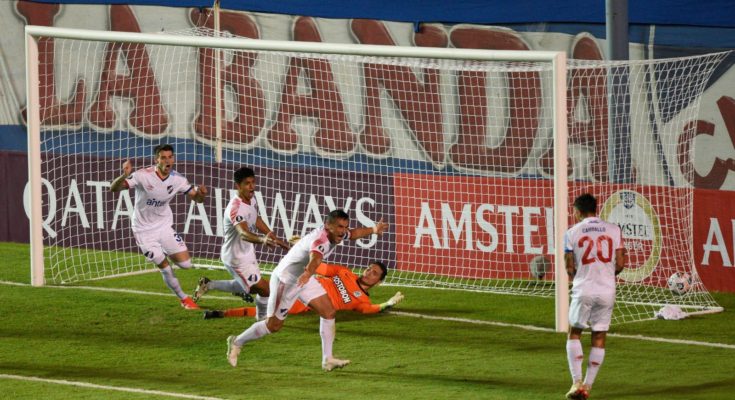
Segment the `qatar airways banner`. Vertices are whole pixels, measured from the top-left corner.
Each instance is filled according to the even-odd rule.
[[[135,190],[129,190],[113,193],[109,191],[110,182],[120,175],[121,160],[90,157],[45,155],[44,159],[43,196],[43,228],[45,245],[112,250],[138,251],[129,222],[134,212]],[[302,236],[323,224],[325,214],[334,209],[342,209],[350,215],[350,227],[373,226],[382,218],[389,222],[393,213],[392,186],[391,177],[330,169],[309,168],[291,169],[254,166],[257,181],[256,198],[261,218],[279,237],[287,240],[294,236]],[[182,236],[195,257],[218,259],[223,236],[223,212],[229,201],[236,193],[232,178],[234,171],[243,165],[217,165],[189,162],[178,162],[174,168],[194,184],[207,186],[209,193],[204,203],[195,203],[183,194],[170,201],[174,216],[173,226]],[[380,238],[374,235],[347,244],[333,256],[332,261],[347,265],[362,265],[368,259],[393,260],[393,236],[390,232]],[[28,188],[26,184],[21,209],[17,200],[12,203],[10,225],[23,227],[27,240]],[[283,255],[282,249],[259,248],[259,261],[277,263]],[[150,159],[133,159],[135,169],[150,166]],[[26,174],[17,172],[15,182],[26,181]],[[0,241],[13,240],[12,236],[8,238],[0,237]],[[63,166],[65,173],[55,175]],[[70,169],[69,165],[80,166]]]

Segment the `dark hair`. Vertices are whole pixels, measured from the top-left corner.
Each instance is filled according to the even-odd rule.
[[[347,213],[340,209],[335,209],[328,214],[326,220],[327,223],[332,223],[336,221],[337,219],[348,220],[349,222],[349,216]]]
[[[383,262],[375,260],[376,261],[373,261],[369,264],[374,264],[378,266],[382,271],[381,278],[380,276],[380,281],[382,281],[384,280],[386,276],[388,271],[387,267]]]
[[[160,144],[154,148],[154,153],[155,157],[158,157],[160,152],[165,151],[171,151],[173,154],[174,150],[173,147],[169,144]]]
[[[585,193],[577,197],[572,205],[583,214],[595,214],[597,210],[597,201],[595,197],[589,193]]]
[[[242,167],[240,168],[234,172],[234,179],[235,183],[239,184],[244,180],[247,178],[256,176],[255,175],[255,173],[251,168],[247,167]]]

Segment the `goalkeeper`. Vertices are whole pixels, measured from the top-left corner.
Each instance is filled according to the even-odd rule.
[[[370,263],[365,271],[359,276],[346,267],[322,263],[315,272],[320,275],[317,279],[326,292],[335,310],[352,310],[365,314],[372,314],[388,310],[403,300],[403,294],[398,292],[386,302],[379,304],[373,304],[370,299],[368,291],[382,282],[387,274],[387,267],[381,261],[375,261]],[[247,316],[254,317],[256,313],[254,306],[224,310],[211,310],[204,313],[204,319],[230,317],[242,317]],[[309,311],[309,307],[300,302],[295,302],[288,314],[297,314]]]

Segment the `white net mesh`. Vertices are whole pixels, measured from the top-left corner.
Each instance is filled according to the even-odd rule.
[[[167,142],[175,147],[178,171],[193,183],[207,185],[211,195],[200,205],[183,196],[172,201],[175,229],[181,233],[198,265],[219,265],[223,210],[232,194],[232,172],[242,165],[254,167],[258,178],[258,200],[262,218],[282,238],[303,234],[320,225],[329,209],[342,208],[351,215],[352,226],[371,226],[381,217],[392,225],[387,235],[359,240],[336,253],[335,263],[361,267],[378,258],[392,267],[387,284],[465,289],[542,296],[554,296],[552,65],[547,62],[492,62],[251,51],[56,39],[39,42],[44,201],[46,282],[67,283],[152,269],[138,252],[130,227],[132,192],[109,193],[109,182],[121,174],[121,162],[131,158],[136,168],[153,165],[153,146]],[[615,323],[648,318],[663,304],[676,304],[703,311],[717,306],[698,279],[692,256],[692,208],[691,169],[674,167],[693,150],[681,143],[697,113],[699,95],[722,54],[683,59],[631,62],[572,61],[568,66],[569,155],[570,199],[588,190],[600,199],[602,216],[623,225],[631,266],[621,277]],[[683,295],[672,295],[665,280],[678,270],[693,276],[692,287]],[[284,253],[258,249],[262,269],[269,270]],[[201,29],[182,33],[213,36],[212,31]],[[217,109],[222,109],[221,134],[217,135]],[[220,108],[216,91],[218,63],[220,70]]]

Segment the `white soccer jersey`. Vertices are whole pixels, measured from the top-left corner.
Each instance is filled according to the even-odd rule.
[[[146,232],[162,226],[173,226],[173,217],[169,202],[177,193],[187,193],[194,188],[185,177],[173,170],[165,179],[161,179],[158,174],[155,165],[137,170],[124,181],[127,188],[135,188],[135,197],[134,214],[132,220],[132,229],[134,233]]]
[[[254,197],[247,203],[238,196],[231,199],[224,212],[224,243],[221,249],[221,259],[226,265],[235,266],[241,265],[246,262],[255,262],[256,258],[254,246],[253,244],[241,238],[236,228],[236,226],[243,222],[247,223],[249,232],[257,233],[256,223],[258,215],[258,211],[256,201]]]
[[[565,235],[565,252],[574,254],[577,271],[573,281],[573,287],[572,292],[573,296],[592,295],[614,295],[616,282],[615,271],[615,264],[616,250],[623,248],[621,231],[618,225],[606,222],[596,217],[589,217],[570,228]]]
[[[310,255],[312,251],[318,252],[325,259],[333,252],[337,245],[330,242],[326,228],[323,226],[312,231],[297,242],[282,259],[274,270],[274,274],[278,273],[282,282],[289,284],[295,283],[304,271],[310,259]],[[349,239],[350,235],[348,230],[342,240]]]

